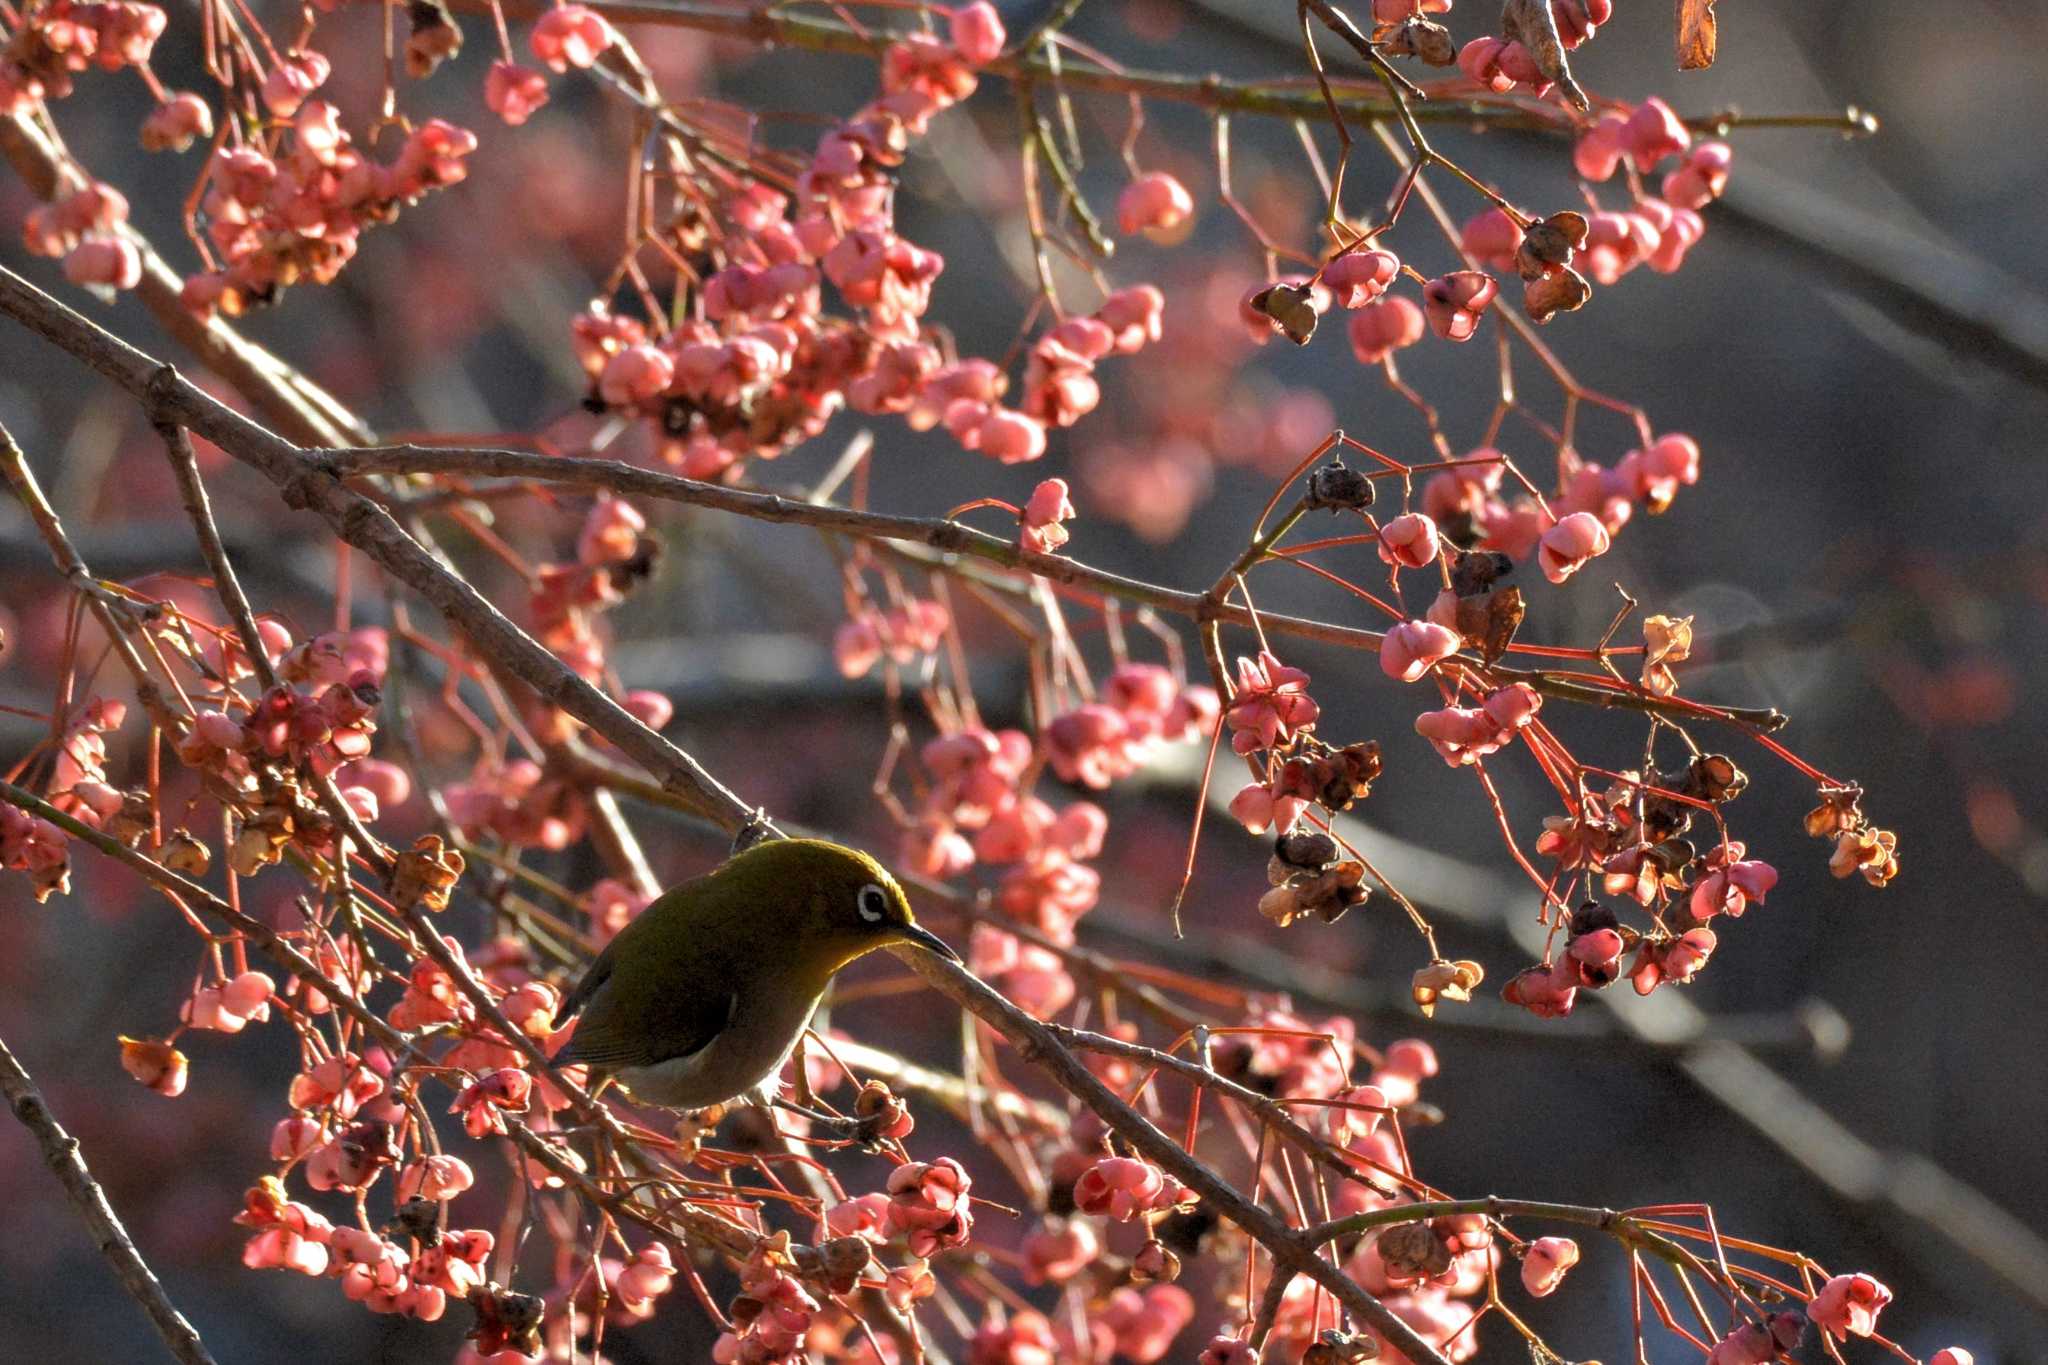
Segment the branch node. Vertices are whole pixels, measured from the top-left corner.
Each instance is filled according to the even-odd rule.
[[[156,366],[144,386],[141,398],[146,412],[154,425],[161,429],[173,425],[167,414],[174,394],[183,382],[175,365],[165,362]]]

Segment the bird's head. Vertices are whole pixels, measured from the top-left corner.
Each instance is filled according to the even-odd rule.
[[[812,956],[830,973],[872,950],[909,943],[958,963],[959,955],[940,939],[917,923],[902,887],[884,867],[868,854],[821,839],[777,839],[758,844],[734,857],[718,872],[719,881],[731,879],[753,904],[786,904],[795,918],[788,951]]]

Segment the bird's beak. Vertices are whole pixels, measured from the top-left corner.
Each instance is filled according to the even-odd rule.
[[[911,924],[897,926],[897,935],[900,940],[920,947],[942,958],[958,964],[963,962],[958,954],[941,939],[921,926]]]

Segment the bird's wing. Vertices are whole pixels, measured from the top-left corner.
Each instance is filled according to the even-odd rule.
[[[608,944],[566,997],[557,1012],[557,1020],[566,1020],[575,1016],[589,1001],[611,974],[615,958]]]
[[[688,1056],[702,1049],[729,1023],[737,1004],[731,987],[734,977],[709,947],[717,939],[700,923],[702,878],[670,890],[627,925],[611,941],[565,1001],[559,1017],[582,1011],[575,1033],[555,1060],[610,1068],[648,1066]],[[642,988],[623,1001],[616,976],[623,964]],[[703,983],[694,989],[684,983]]]
[[[700,1051],[728,1027],[736,1007],[737,995],[728,988],[693,994],[669,993],[629,1013],[611,1007],[611,997],[600,995],[591,1001],[568,1044],[553,1059],[559,1064],[582,1063],[602,1068],[645,1067],[688,1057]]]

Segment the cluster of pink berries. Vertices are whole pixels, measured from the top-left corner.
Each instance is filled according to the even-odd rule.
[[[1112,1292],[1085,1316],[1086,1343],[1078,1340],[1072,1321],[1063,1318],[1057,1325],[1035,1310],[1006,1311],[994,1304],[969,1343],[969,1365],[1050,1365],[1054,1362],[1075,1359],[1109,1360],[1113,1358],[1149,1365],[1165,1358],[1177,1336],[1196,1312],[1192,1296],[1174,1284],[1154,1284],[1142,1290],[1126,1286]]]
[[[1469,765],[1506,747],[1518,733],[1533,721],[1541,705],[1541,696],[1525,683],[1514,683],[1490,692],[1474,707],[1451,706],[1419,714],[1414,723],[1416,733],[1427,739],[1448,764],[1455,767]]]
[[[167,13],[157,5],[110,0],[92,3],[53,0],[27,11],[0,52],[0,115],[26,115],[39,99],[67,97],[73,90],[73,77],[95,66],[107,71],[147,66],[155,43],[166,27]]]
[[[995,904],[1008,917],[1062,947],[1074,941],[1075,923],[1098,903],[1101,876],[1089,864],[1102,847],[1108,817],[1092,802],[1077,802],[1058,810],[1030,791],[1028,779],[1043,764],[1063,780],[1100,790],[1151,760],[1165,745],[1206,735],[1215,725],[1217,704],[1211,688],[1186,683],[1162,665],[1127,661],[1103,685],[1101,697],[1052,718],[1035,741],[1025,732],[969,726],[948,730],[922,746],[918,806],[902,813],[900,862],[917,875],[953,879],[979,864],[1001,869]],[[1076,986],[1055,951],[990,925],[978,925],[969,944],[972,967],[1028,1012],[1047,1019],[1072,1002]],[[840,629],[834,645],[843,673],[864,673],[885,650],[900,660],[936,650],[947,623],[942,607],[912,600],[886,613],[863,607]],[[1022,514],[1022,535],[1043,535],[1071,514],[1062,480],[1043,484]]]
[[[871,672],[885,657],[900,668],[934,655],[943,643],[952,619],[945,606],[933,600],[907,597],[900,604],[884,610],[865,604],[859,605],[835,633],[833,650],[836,666],[844,678],[860,678]]]
[[[76,191],[30,211],[24,222],[23,238],[30,253],[63,259],[65,274],[73,283],[109,289],[132,289],[141,279],[142,261],[138,248],[122,231],[130,213],[126,197],[104,182],[92,181]]]
[[[826,1211],[823,1224],[830,1239],[815,1249],[816,1264],[805,1268],[791,1253],[786,1232],[761,1240],[742,1270],[742,1293],[732,1307],[733,1330],[720,1339],[713,1360],[747,1365],[800,1365],[816,1352],[833,1359],[846,1358],[832,1348],[842,1336],[839,1312],[828,1314],[804,1283],[806,1276],[842,1294],[861,1286],[877,1290],[896,1311],[909,1314],[915,1303],[937,1291],[928,1258],[966,1245],[972,1234],[971,1179],[957,1162],[945,1157],[933,1163],[905,1162],[892,1172],[885,1191],[844,1200]],[[887,1246],[908,1253],[908,1261],[893,1267],[875,1266],[874,1254]],[[866,1277],[871,1268],[882,1271],[879,1281]],[[857,1328],[843,1334],[858,1339]]]
[[[1575,812],[1548,818],[1536,844],[1537,854],[1555,859],[1561,873],[1580,872],[1607,894],[1660,909],[1649,933],[1623,926],[1612,909],[1591,900],[1567,916],[1565,950],[1513,978],[1503,992],[1505,999],[1546,1018],[1570,1013],[1580,988],[1601,989],[1626,974],[1638,994],[1648,994],[1664,984],[1689,982],[1704,967],[1719,943],[1708,923],[1719,915],[1740,918],[1751,904],[1761,904],[1779,877],[1771,864],[1746,858],[1744,844],[1723,838],[1701,855],[1684,838],[1699,810],[1735,798],[1748,779],[1725,757],[1702,753],[1678,774],[1626,775],[1606,792],[1581,791]]]
[[[1163,745],[1206,737],[1213,729],[1220,704],[1211,687],[1186,683],[1162,665],[1131,662],[1116,667],[1104,685],[1101,698],[1053,716],[1040,735],[1046,761],[1060,779],[1099,791],[1134,773],[1158,754]]]
[[[418,1142],[412,1084],[381,1047],[322,1055],[293,1078],[288,1089],[289,1114],[273,1128],[269,1154],[281,1167],[253,1188],[237,1221],[254,1230],[243,1259],[251,1268],[276,1268],[338,1280],[346,1297],[374,1311],[437,1320],[452,1299],[477,1305],[482,1335],[493,1338],[481,1359],[529,1362],[540,1359],[539,1332],[546,1305],[534,1299],[528,1327],[497,1337],[489,1325],[519,1305],[477,1303],[502,1292],[487,1284],[486,1266],[494,1241],[487,1231],[449,1231],[446,1206],[476,1183],[473,1170],[460,1156],[406,1148]],[[503,1135],[514,1116],[535,1132],[550,1130],[569,1099],[556,1086],[523,1068],[524,1054],[486,1023],[446,970],[424,958],[412,964],[403,997],[388,1010],[388,1021],[426,1046],[446,1042],[433,1068],[458,1078],[449,1109],[473,1140]],[[610,1310],[619,1322],[643,1320],[670,1287],[675,1268],[664,1248],[649,1245],[628,1261],[565,1266],[550,1298],[563,1302],[596,1294],[594,1277],[602,1277]],[[558,990],[532,977],[522,952],[492,952],[476,964],[475,974],[513,1027],[543,1049],[557,1041]],[[244,973],[217,987],[201,988],[186,1006],[187,1026],[232,1032],[267,1017],[274,992],[262,973]],[[313,1191],[344,1193],[362,1210],[373,1187],[389,1176],[398,1217],[384,1226],[336,1226],[311,1207],[290,1197],[285,1183],[296,1169]],[[152,1087],[171,1094],[173,1064],[144,1045],[124,1040],[124,1065]],[[374,979],[349,961],[350,951],[330,941],[319,955],[322,968],[359,996]],[[306,982],[293,982],[294,1017],[331,1008]],[[528,1177],[538,1187],[559,1188],[561,1179],[535,1164]],[[460,945],[443,940],[460,962]]]
[[[1561,213],[1535,222],[1495,205],[1464,223],[1459,244],[1468,257],[1494,270],[1518,272],[1524,282],[1524,309],[1538,323],[1584,305],[1592,291],[1579,269],[1606,286],[1640,265],[1671,274],[1705,231],[1699,210],[1724,192],[1733,154],[1722,141],[1692,143],[1690,132],[1663,101],[1653,98],[1634,110],[1608,111],[1594,122],[1575,147],[1575,166],[1586,180],[1606,181],[1624,160],[1644,176],[1667,157],[1680,156],[1680,164],[1663,179],[1663,198],[1641,196],[1627,212]],[[1360,243],[1326,262],[1316,276],[1253,286],[1239,301],[1240,320],[1255,343],[1263,344],[1278,332],[1301,344],[1333,303],[1352,311],[1347,333],[1359,362],[1376,365],[1420,340],[1426,329],[1453,343],[1469,340],[1500,291],[1494,277],[1478,269],[1453,271],[1424,281],[1421,304],[1387,292],[1403,268],[1398,257],[1381,246]],[[1477,39],[1460,56],[1485,63],[1502,89],[1531,78],[1535,68],[1519,42]],[[1589,36],[1600,19],[1588,19],[1576,0],[1553,0],[1568,47]],[[1567,10],[1584,22],[1566,22]]]
[[[741,1299],[735,1303],[733,1330],[721,1336],[711,1357],[717,1365],[775,1365],[803,1361],[806,1335],[822,1307],[795,1273],[786,1235],[779,1239],[764,1239],[741,1269]]]
[[[893,223],[894,171],[931,118],[974,91],[976,69],[1000,55],[1005,35],[993,5],[979,0],[951,12],[949,39],[913,34],[891,45],[882,58],[882,95],[822,136],[791,197],[754,180],[739,183],[717,207],[718,231],[692,219],[671,225],[679,251],[705,260],[700,317],[650,335],[646,324],[596,309],[575,321],[574,341],[598,402],[656,423],[661,456],[689,477],[716,478],[744,458],[771,458],[811,436],[843,405],[870,414],[900,413],[915,430],[943,427],[964,447],[1004,463],[1029,462],[1045,453],[1048,430],[1073,424],[1101,401],[1095,366],[1107,356],[1132,354],[1160,337],[1163,294],[1148,285],[1115,291],[1094,313],[1055,322],[1029,349],[1016,406],[1004,404],[1009,378],[989,360],[949,357],[921,326],[943,259],[897,234]],[[1131,209],[1133,230],[1174,222],[1187,193],[1165,177],[1143,179]],[[825,282],[857,318],[834,317],[823,310]]]
[[[468,779],[447,785],[443,795],[451,824],[471,834],[489,833],[505,843],[553,851],[564,850],[582,838],[588,827],[588,808],[579,788],[560,777],[549,775],[541,765],[524,757],[506,760],[484,759]]]
[[[1829,1356],[1839,1356],[1838,1345],[1852,1336],[1866,1338],[1875,1336],[1877,1315],[1893,1300],[1890,1289],[1870,1275],[1858,1273],[1833,1276],[1824,1282],[1805,1306],[1805,1313],[1785,1309],[1739,1325],[1716,1343],[1707,1356],[1706,1365],[1767,1365],[1799,1347],[1809,1322],[1821,1331]],[[1972,1365],[1972,1353],[1956,1346],[1934,1352],[1927,1365]]]
[[[529,611],[535,636],[582,677],[599,684],[605,675],[606,644],[594,626],[598,617],[624,602],[628,593],[649,576],[660,553],[660,542],[647,534],[645,516],[626,500],[607,494],[596,499],[577,537],[575,562],[541,564],[534,572]],[[654,730],[664,727],[672,715],[672,704],[659,692],[635,690],[624,693],[620,704]]]
[[[902,853],[905,865],[927,876],[958,876],[979,861],[1002,869],[997,903],[1006,915],[1064,945],[1073,942],[1075,923],[1097,904],[1101,875],[1088,862],[1099,854],[1108,819],[1093,803],[1077,802],[1058,811],[1020,785],[1033,759],[1031,740],[1021,732],[965,729],[928,741],[920,755],[928,783],[922,807],[904,833]],[[1072,1002],[1076,988],[1057,953],[989,925],[978,925],[972,936],[968,955],[974,970],[1035,1016],[1049,1018]]]
[[[1110,1156],[1097,1161],[1074,1183],[1072,1197],[1078,1212],[1124,1221],[1155,1217],[1193,1204],[1195,1196],[1171,1176],[1151,1163],[1142,1159]]]
[[[54,824],[10,805],[0,806],[0,869],[26,874],[36,901],[45,902],[51,894],[68,894],[70,869],[69,842],[63,830]]]
[[[355,253],[362,231],[393,220],[400,209],[432,190],[460,182],[468,174],[465,160],[477,145],[473,133],[436,118],[412,128],[391,164],[377,163],[355,147],[334,105],[310,97],[329,77],[329,63],[309,50],[274,67],[261,87],[265,106],[282,127],[269,146],[220,147],[208,165],[202,202],[207,237],[225,265],[187,277],[182,294],[187,307],[204,316],[218,310],[233,316],[303,279],[329,284]]]
[[[1432,474],[1424,486],[1422,513],[1450,543],[1503,554],[1518,562],[1535,557],[1547,580],[1560,584],[1611,547],[1613,536],[1630,520],[1638,503],[1657,514],[1669,507],[1679,488],[1698,482],[1700,451],[1691,437],[1671,433],[1626,454],[1611,470],[1568,451],[1561,462],[1560,487],[1541,503],[1528,496],[1504,496],[1505,457],[1491,447],[1472,450],[1455,467]],[[1428,618],[1446,625],[1456,610],[1456,593],[1437,598]]]
[[[618,36],[601,14],[580,4],[558,4],[542,15],[529,36],[529,47],[536,59],[558,74],[574,69],[588,69],[615,45]],[[549,100],[546,78],[541,72],[503,59],[493,62],[485,75],[484,103],[509,126],[520,126]]]
[[[152,827],[152,809],[146,791],[123,791],[110,784],[105,735],[120,728],[127,715],[126,703],[94,696],[68,718],[64,726],[46,789],[50,803],[71,817],[133,845]],[[68,835],[56,824],[10,805],[0,812],[0,869],[26,873],[38,903],[55,893],[68,893],[70,864]]]
[[[404,801],[411,785],[401,769],[369,758],[384,663],[381,631],[317,637],[295,647],[283,626],[260,622],[267,652],[282,681],[252,703],[224,691],[220,710],[196,711],[172,742],[179,759],[223,792],[245,801],[228,854],[236,873],[247,877],[278,860],[288,843],[319,857],[332,849],[332,823],[300,783],[300,774],[336,778],[343,801],[360,820],[375,820],[384,804]],[[69,714],[44,786],[48,799],[66,814],[133,847],[157,828],[155,801],[149,789],[119,789],[108,780],[106,736],[123,726],[127,704],[94,697]],[[39,899],[66,887],[69,862],[64,835],[54,825],[10,807],[0,818],[0,866],[28,874]],[[155,853],[167,868],[189,877],[204,875],[213,856],[205,844],[185,830],[176,830]],[[239,647],[208,639],[195,651],[211,682],[231,685],[251,675]],[[167,618],[164,634],[180,652],[191,648],[184,622]]]
[[[1254,1005],[1242,1022],[1250,1031],[1218,1042],[1218,1069],[1261,1091],[1293,1101],[1324,1101],[1319,1122],[1330,1139],[1370,1169],[1407,1174],[1406,1156],[1384,1115],[1419,1101],[1422,1083],[1438,1074],[1439,1061],[1428,1043],[1410,1038],[1388,1045],[1364,1084],[1351,1081],[1348,1067],[1356,1045],[1353,1025],[1344,1017],[1313,1023],[1293,1013],[1283,1001]],[[1359,1241],[1347,1252],[1343,1270],[1454,1361],[1468,1358],[1477,1347],[1467,1328],[1475,1308],[1467,1301],[1484,1295],[1503,1254],[1484,1218],[1472,1214],[1394,1226]],[[1305,1351],[1320,1340],[1327,1313],[1318,1311],[1319,1293],[1312,1282],[1301,1278],[1287,1287],[1273,1327],[1274,1336],[1294,1352]],[[1333,1190],[1331,1214],[1338,1217],[1397,1206],[1403,1200],[1378,1193],[1367,1184],[1351,1180]],[[1242,1344],[1226,1336],[1211,1343],[1205,1360],[1238,1361]],[[1557,1266],[1570,1265],[1562,1248],[1550,1248]],[[1563,1269],[1539,1277],[1553,1288]]]
[[[1472,81],[1499,94],[1520,88],[1541,99],[1560,78],[1557,56],[1544,52],[1546,38],[1529,35],[1516,36],[1516,30],[1510,27],[1506,37],[1488,35],[1468,41],[1457,53],[1456,64]],[[1554,40],[1566,50],[1574,50],[1587,41],[1612,17],[1612,0],[1547,0],[1556,32]],[[1390,0],[1392,8],[1401,8],[1406,0]],[[1432,3],[1418,8],[1437,8]],[[1440,8],[1450,8],[1446,0]]]

